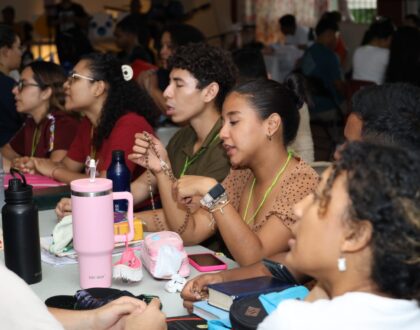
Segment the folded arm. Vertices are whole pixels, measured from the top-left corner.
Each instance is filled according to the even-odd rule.
[[[291,235],[290,230],[278,219],[274,216],[271,216],[260,230],[256,232],[252,231],[248,224],[244,222],[241,216],[231,204],[224,204],[226,205],[211,213],[205,209],[200,209],[193,213],[182,237],[188,244],[198,244],[214,233],[216,227],[218,228],[227,247],[235,260],[241,265],[250,265],[268,256],[287,249],[287,242]],[[180,202],[188,203],[192,196],[202,197],[212,188],[217,184],[217,181],[211,178],[194,176],[183,176],[176,184],[175,189]],[[212,221],[214,221],[214,229],[212,226]]]

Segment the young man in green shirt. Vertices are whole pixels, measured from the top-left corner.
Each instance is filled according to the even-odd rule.
[[[236,68],[229,54],[219,48],[200,43],[181,47],[169,61],[170,73],[170,83],[164,92],[167,108],[167,115],[176,123],[188,123],[175,134],[165,149],[158,139],[152,138],[162,160],[167,163],[176,178],[185,174],[207,176],[212,177],[221,182],[229,171],[230,165],[218,134],[221,127],[220,111],[225,97],[236,81]],[[131,190],[135,203],[146,200],[149,196],[149,183],[160,195],[163,208],[157,211],[157,215],[166,228],[165,218],[169,216],[185,218],[187,212],[184,206],[178,204],[172,195],[172,180],[162,171],[154,171],[153,175],[148,180],[146,172],[131,184]],[[146,160],[139,156],[138,152],[149,144],[144,140],[143,133],[138,133],[130,160],[147,167]],[[162,225],[156,224],[154,211],[147,211],[137,214],[146,225],[145,230],[150,231],[162,230]]]
[[[214,178],[218,181],[222,181],[229,172],[230,165],[218,134],[222,125],[220,114],[224,98],[236,82],[237,70],[229,54],[220,48],[201,43],[180,46],[175,55],[171,57],[169,64],[170,71],[170,82],[164,93],[168,110],[167,114],[175,123],[186,124],[171,138],[166,149],[158,139],[153,137],[153,141],[160,154],[161,158],[168,164],[177,179],[183,174],[207,176]],[[149,184],[155,194],[159,192],[163,208],[155,211],[145,211],[137,214],[145,225],[145,231],[156,231],[161,229],[153,219],[156,213],[166,227],[165,216],[169,215],[186,218],[186,209],[177,203],[171,192],[172,180],[162,172],[154,173],[149,178],[146,172],[130,184],[135,205],[150,198]],[[59,218],[72,211],[70,199],[62,199],[55,210]],[[138,154],[133,154],[128,158],[146,168],[145,159],[138,158]],[[134,153],[142,142],[143,133],[139,132],[136,136],[136,143],[133,148]]]

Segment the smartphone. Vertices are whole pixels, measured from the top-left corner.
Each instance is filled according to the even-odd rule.
[[[190,264],[199,271],[202,272],[207,272],[227,269],[227,264],[213,254],[211,253],[204,253],[200,254],[196,254],[188,255],[189,261]]]

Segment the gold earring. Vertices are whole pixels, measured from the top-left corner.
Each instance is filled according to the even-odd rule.
[[[267,133],[267,137],[270,142],[272,140],[272,136],[268,134]]]

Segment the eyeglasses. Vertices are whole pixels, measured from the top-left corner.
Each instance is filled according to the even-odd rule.
[[[25,87],[30,86],[34,86],[38,87],[42,89],[42,87],[46,87],[35,83],[29,83],[22,80],[19,80],[16,84],[16,86],[19,92],[21,92]]]
[[[68,77],[68,81],[70,85],[71,84],[75,81],[79,79],[84,79],[93,82],[97,81],[96,79],[86,76],[73,72],[70,72]]]

